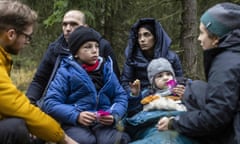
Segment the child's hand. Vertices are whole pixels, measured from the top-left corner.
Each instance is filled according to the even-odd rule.
[[[140,87],[141,85],[140,80],[136,79],[133,83],[130,83],[131,92],[133,96],[138,96],[140,92]]]
[[[104,116],[100,116],[98,119],[99,122],[104,125],[112,125],[114,121],[114,117],[111,115],[106,115]]]
[[[78,121],[81,125],[82,124],[86,126],[89,126],[94,122],[96,121],[96,117],[95,113],[86,111],[84,111],[80,113],[78,117]]]
[[[183,85],[177,85],[176,87],[172,89],[172,92],[177,95],[181,98],[183,97],[185,90],[185,86]]]

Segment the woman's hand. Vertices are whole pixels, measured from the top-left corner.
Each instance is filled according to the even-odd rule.
[[[97,120],[96,115],[95,113],[86,111],[84,111],[80,113],[78,118],[78,122],[83,125],[88,126],[89,126],[94,122]]]
[[[185,86],[183,85],[178,85],[172,89],[172,92],[177,95],[182,99],[183,96],[185,91]]]
[[[169,122],[171,118],[166,117],[162,117],[164,118],[161,118],[158,122],[156,126],[159,131],[163,131],[168,130],[168,128]]]

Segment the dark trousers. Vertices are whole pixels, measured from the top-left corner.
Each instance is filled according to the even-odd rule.
[[[96,124],[96,125],[88,127],[80,125],[76,126],[63,126],[63,128],[66,134],[79,143],[84,144],[127,144],[130,142],[130,138],[127,133],[123,132],[121,132],[117,130],[111,126],[105,126],[100,124]]]
[[[9,118],[1,120],[0,121],[0,143],[3,144],[28,144],[29,142],[29,133],[25,123],[24,120],[16,118]]]

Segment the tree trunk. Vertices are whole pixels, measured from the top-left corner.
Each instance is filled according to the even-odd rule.
[[[105,4],[105,8],[104,23],[105,21],[104,26],[104,35],[108,41],[112,42],[112,37],[113,39],[112,35],[113,27],[112,23],[113,17],[114,16],[112,10],[113,12],[112,5],[112,4],[110,0],[106,0]]]
[[[198,27],[197,12],[197,1],[195,0],[182,0],[183,11],[182,16],[182,25],[181,29],[180,48],[184,50],[183,55],[183,68],[185,76],[193,79],[202,77],[201,76],[200,72],[198,69],[198,59],[197,55],[199,50],[198,51],[197,35],[198,37],[197,25]]]

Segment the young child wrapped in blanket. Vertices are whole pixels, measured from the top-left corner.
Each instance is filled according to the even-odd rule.
[[[186,110],[185,106],[181,103],[181,96],[178,96],[173,90],[177,83],[173,69],[170,63],[167,59],[163,58],[157,58],[159,59],[155,59],[150,62],[147,68],[148,78],[151,84],[150,88],[141,92],[142,97],[141,103],[143,106],[143,111],[160,110],[171,110],[186,111]],[[140,92],[140,82],[139,80],[135,80],[132,85],[131,90],[133,94],[139,94]]]

